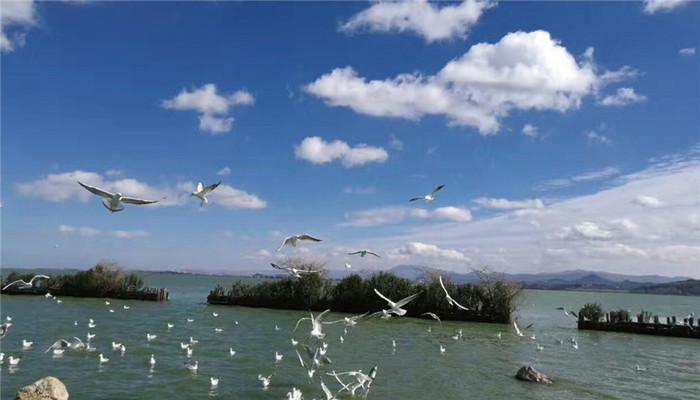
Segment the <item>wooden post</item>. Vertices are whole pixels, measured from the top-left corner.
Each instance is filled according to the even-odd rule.
[[[677,321],[676,318],[676,316],[673,316],[671,317],[673,325],[675,325]]]
[[[610,323],[610,313],[606,312],[605,317],[606,315],[606,322],[609,323]]]
[[[694,323],[694,317],[690,317],[689,320],[689,325],[692,327]]]
[[[655,324],[659,324],[659,319],[658,315],[656,315],[652,318],[654,318],[654,322]]]
[[[666,317],[667,321],[667,325],[670,325],[671,323],[670,317]]]

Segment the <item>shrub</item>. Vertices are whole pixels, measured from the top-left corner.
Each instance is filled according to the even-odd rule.
[[[579,314],[583,319],[588,321],[599,322],[602,318],[604,316],[604,312],[601,305],[598,303],[587,303],[580,309]]]
[[[611,311],[610,310],[609,316],[610,314],[610,322],[612,323],[629,322],[631,321],[629,311],[624,309],[619,309]]]

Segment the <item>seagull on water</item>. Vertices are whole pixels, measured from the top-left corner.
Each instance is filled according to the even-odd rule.
[[[95,337],[96,335],[97,334],[92,334],[88,332],[87,335],[87,341],[89,341]]]
[[[126,347],[122,344],[120,348],[120,352],[122,356],[123,356],[126,350]]]
[[[444,354],[446,350],[444,346],[441,343],[440,346],[440,353],[443,354]]]
[[[189,197],[193,196],[199,198],[201,201],[200,206],[204,206],[204,205],[208,204],[208,200],[206,196],[220,185],[221,181],[217,183],[204,187],[202,182],[200,181],[197,185],[196,191],[191,193]]]
[[[212,312],[212,314],[214,317],[218,317],[219,314],[215,312]]]
[[[215,329],[215,333],[222,333],[223,331],[223,329],[221,328],[215,328],[214,331]]]
[[[518,327],[516,322],[514,319],[513,324],[514,326],[516,331],[516,335],[520,337],[524,337],[524,335]]]
[[[231,348],[230,347],[229,352],[231,357],[235,356],[236,352],[237,351],[235,351]]]
[[[572,348],[577,349],[578,349],[578,344],[576,340],[574,338],[572,341]]]
[[[26,339],[23,339],[22,341],[22,345],[23,349],[28,349],[33,345],[33,341],[26,341]]]
[[[381,258],[378,254],[369,250],[368,250],[362,249],[364,250],[356,250],[358,251],[347,253],[350,255],[359,255],[362,257],[364,257],[369,254],[378,258]]]
[[[540,345],[537,342],[536,344],[536,349],[537,351],[541,351],[544,350],[544,347]]]
[[[105,301],[105,305],[110,305],[111,303],[109,301]]]
[[[96,326],[96,325],[93,319],[89,319],[89,322],[88,327],[91,328],[95,328]]]
[[[168,329],[172,329],[174,326],[175,325],[171,323],[167,323],[167,327]]]
[[[4,363],[4,359],[5,353],[0,352],[0,364]]]
[[[193,339],[193,338],[191,335],[189,339],[190,340],[190,344],[195,344],[199,342],[198,340]]]
[[[426,200],[424,201],[429,202],[435,201],[434,200],[434,194],[445,186],[444,184],[438,186],[434,189],[428,194],[424,196],[418,197],[413,198],[408,201]]]
[[[187,358],[191,358],[191,357],[193,353],[193,348],[191,347],[187,347],[186,352]]]
[[[158,335],[154,334],[147,333],[147,340],[150,341],[151,341],[157,338],[157,336]]]
[[[398,302],[394,302],[383,295],[375,288],[374,290],[376,294],[386,301],[389,306],[394,314],[401,316],[405,315],[407,311],[401,307],[405,305],[414,299],[423,292],[417,293],[400,300]]]
[[[216,377],[210,377],[210,381],[211,387],[217,387],[219,383],[219,378],[218,376]]]
[[[189,323],[195,322],[194,321],[194,319],[192,319],[188,318],[187,321]]]
[[[279,331],[282,329],[280,328],[279,328],[276,324],[275,327],[275,331]]]
[[[21,279],[12,282],[3,287],[2,290],[6,290],[9,287],[14,285],[18,285],[18,289],[30,289],[34,286],[34,281],[38,279],[50,279],[50,277],[45,275],[35,275],[35,276],[31,278],[29,282],[27,282]],[[7,320],[10,322],[11,318]]]
[[[156,361],[153,354],[151,354],[149,362],[150,365],[153,366],[156,364]]]
[[[300,234],[296,235],[293,235],[285,238],[281,245],[278,249],[278,253],[284,246],[288,244],[294,247],[295,247],[298,241],[308,241],[319,242],[322,240],[311,236],[307,234]]]
[[[190,345],[185,343],[181,343],[183,342],[179,343],[181,344],[181,349],[187,349]]]
[[[638,365],[636,365],[636,371],[647,371],[647,368],[645,367],[641,367]]]
[[[278,363],[282,361],[283,355],[278,353],[276,350],[275,355],[275,362]]]
[[[106,198],[101,202],[109,211],[114,212],[122,211],[125,207],[120,203],[124,203],[138,205],[143,205],[156,203],[160,200],[150,201],[152,200],[145,200],[132,197],[125,197],[120,193],[112,193],[96,187],[78,181],[79,184],[87,190],[94,194]]]
[[[12,356],[10,356],[8,360],[9,367],[10,366],[17,366],[19,363],[21,359],[21,357],[15,358]]]
[[[469,310],[468,308],[461,305],[454,300],[449,294],[446,289],[442,280],[441,276],[439,276],[439,281],[442,288],[445,293],[447,301],[451,306],[455,306],[462,309],[467,311]]]
[[[123,305],[123,309],[126,310],[130,309],[130,306]]]
[[[55,349],[52,351],[53,355],[59,356],[64,354],[65,349]]]
[[[116,312],[112,309],[109,309],[110,314],[111,313],[112,313]]]
[[[99,356],[99,360],[100,364],[105,363],[109,361],[109,359],[104,357],[102,353],[100,353]]]
[[[297,346],[297,345],[299,342],[293,338],[291,338],[291,342],[292,346]]]
[[[302,400],[302,392],[298,389],[294,387],[293,386],[292,392],[287,392],[286,397],[287,395],[287,399],[285,400]]]
[[[196,362],[194,364],[190,364],[186,363],[184,364],[186,368],[192,372],[196,373],[196,372],[198,368],[198,361],[194,361]]]
[[[112,342],[112,346],[113,350],[118,350],[120,349],[122,345],[121,343],[117,343],[113,341]]]
[[[271,377],[275,374],[266,377],[260,374],[258,376],[258,379],[262,382],[264,390],[265,389],[269,386]]]

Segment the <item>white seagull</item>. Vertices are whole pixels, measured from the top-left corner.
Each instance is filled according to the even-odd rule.
[[[258,375],[258,379],[262,382],[264,390],[265,388],[266,390],[270,383],[270,380],[273,375],[268,376],[266,377],[260,374]]]
[[[191,364],[185,363],[185,367],[192,372],[196,373],[196,372],[198,368],[198,361],[194,361],[196,362],[193,364]]]
[[[4,338],[8,331],[12,323],[6,322],[1,324],[0,325],[0,338]]]
[[[208,200],[206,196],[220,185],[221,181],[217,183],[204,187],[202,182],[200,181],[197,185],[196,191],[191,193],[189,197],[193,196],[199,198],[201,201],[200,206],[205,206],[203,205],[208,204]]]
[[[426,312],[426,313],[421,314],[421,316],[427,315],[436,320],[441,324],[441,319],[434,313],[430,312]]]
[[[271,266],[274,268],[287,271],[290,275],[297,278],[301,278],[301,273],[317,273],[321,271],[317,270],[309,270],[299,269],[292,267],[285,267],[277,265],[271,262]]]
[[[346,272],[350,269],[352,268],[351,264],[347,263],[343,263],[345,264]]]
[[[54,349],[52,353],[57,356],[63,355],[64,351],[66,350],[64,349]]]
[[[237,351],[235,351],[231,348],[230,347],[229,352],[231,357],[235,356],[236,352]]]
[[[215,312],[212,312],[212,314],[214,317],[218,317],[219,314]]]
[[[123,309],[126,310],[130,309],[130,306],[123,305]]]
[[[87,341],[89,341],[95,337],[96,335],[97,334],[92,334],[88,332],[87,335]]]
[[[77,181],[81,186],[92,193],[105,198],[102,203],[109,211],[114,212],[122,211],[124,207],[121,203],[133,204],[138,205],[143,205],[156,203],[160,200],[146,200],[130,197],[125,197],[120,193],[112,193],[96,187],[82,183],[83,182]]]
[[[18,365],[20,360],[21,360],[21,357],[15,358],[12,356],[10,356],[8,360],[9,367],[10,366],[16,366]]]
[[[96,325],[93,319],[89,319],[89,322],[88,327],[91,328],[95,328],[96,326]]]
[[[122,345],[121,343],[117,343],[113,341],[112,344],[113,351],[114,350],[120,350],[120,349]]]
[[[23,349],[28,349],[33,345],[33,341],[26,341],[26,339],[23,339],[22,344]]]
[[[157,336],[158,335],[154,334],[147,333],[147,340],[150,341],[151,341],[157,338]]]
[[[283,357],[283,355],[278,353],[276,350],[275,355],[275,362],[278,363],[282,361]]]
[[[99,356],[99,360],[100,364],[105,363],[109,361],[109,359],[104,357],[102,353],[100,353]]]
[[[362,249],[364,250],[356,250],[358,251],[347,253],[350,255],[359,255],[362,257],[364,257],[369,254],[378,258],[382,258],[379,255],[374,252],[368,250]]]
[[[105,305],[110,305],[111,304],[110,301],[105,301]]]
[[[60,339],[50,346],[45,352],[46,353],[52,350],[69,348],[78,351],[85,350],[85,345],[79,338],[75,337],[72,343],[64,339]]]
[[[516,331],[516,335],[520,337],[523,337],[524,335],[518,327],[516,322],[514,319],[513,324],[514,326]]]
[[[210,381],[211,387],[217,387],[219,383],[219,378],[218,376],[216,377],[210,377]]]
[[[445,186],[444,184],[438,186],[434,189],[428,194],[424,196],[418,197],[413,198],[408,201],[426,200],[424,201],[429,202],[435,201],[434,200],[434,194]]]
[[[36,275],[28,282],[23,281],[25,280],[20,279],[10,283],[2,288],[2,290],[6,290],[7,288],[16,284],[19,284],[18,289],[30,289],[33,287],[35,279],[50,279],[50,277],[45,275]],[[8,319],[9,322],[12,319]]]
[[[193,353],[193,348],[191,347],[187,347],[186,352],[187,358],[191,358],[191,357]]]
[[[444,346],[441,343],[440,346],[440,353],[443,354],[444,354],[446,350]]]
[[[401,316],[405,315],[407,311],[401,307],[405,305],[414,299],[423,292],[417,293],[400,300],[398,302],[394,302],[383,295],[375,288],[374,290],[376,294],[386,301],[389,306],[394,314]]]
[[[450,296],[445,287],[442,280],[441,276],[439,276],[439,281],[443,290],[445,293],[448,304],[452,306],[457,306],[457,307],[467,311],[469,310],[468,308],[463,306],[458,303]]]
[[[214,331],[215,329],[215,333],[222,333],[223,331],[223,329],[221,328],[215,328]]]
[[[153,354],[151,354],[149,362],[150,365],[153,366],[156,364],[156,361]]]
[[[295,247],[298,241],[310,241],[319,242],[322,240],[311,236],[307,234],[300,234],[296,235],[293,235],[285,238],[281,245],[278,249],[278,253],[284,246],[288,244],[294,247]]]
[[[302,392],[298,389],[294,387],[293,386],[292,392],[287,392],[286,397],[287,395],[287,399],[285,400],[302,400]]]
[[[175,325],[171,323],[167,323],[167,327],[168,329],[172,329],[174,326]]]
[[[296,330],[300,322],[304,320],[310,320],[312,323],[312,329],[310,335],[318,339],[323,339],[326,335],[322,333],[322,325],[321,321],[325,316],[326,314],[330,312],[329,308],[318,315],[314,318],[313,314],[310,312],[311,317],[306,317],[299,319],[295,327],[295,331]]]
[[[291,342],[292,346],[297,346],[298,342],[298,341],[293,338],[291,338]]]
[[[313,369],[313,363],[308,366],[305,364],[299,352],[295,349],[295,351],[297,355],[301,365],[307,372],[307,374],[310,380],[312,378],[315,372],[315,369]]]

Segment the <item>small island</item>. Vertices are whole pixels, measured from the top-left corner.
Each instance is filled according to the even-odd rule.
[[[165,301],[169,299],[168,291],[164,288],[153,288],[145,287],[142,279],[134,273],[126,273],[113,262],[101,259],[95,266],[85,271],[80,271],[74,274],[67,274],[52,276],[47,279],[36,279],[32,287],[25,288],[20,285],[15,285],[5,288],[9,284],[18,280],[28,282],[36,274],[30,273],[22,274],[13,270],[3,281],[0,294],[17,295],[45,295],[49,293],[55,296],[126,299],[153,301]]]
[[[695,316],[687,316],[679,319],[675,316],[668,316],[664,320],[657,315],[653,316],[651,312],[642,310],[636,317],[636,322],[632,317],[629,310],[620,309],[605,312],[599,303],[588,303],[581,308],[578,314],[578,330],[589,330],[606,331],[677,337],[693,338],[700,339],[700,324],[696,324]]]
[[[435,313],[440,319],[499,323],[509,323],[522,291],[522,287],[493,273],[479,272],[482,281],[475,284],[468,283],[460,285],[451,283],[448,276],[442,276],[443,283],[452,298],[470,310],[462,310],[449,304],[439,281],[439,274],[425,269],[423,278],[415,283],[386,272],[378,272],[365,279],[354,273],[337,282],[328,279],[322,264],[291,259],[283,263],[299,270],[321,271],[316,273],[305,273],[298,277],[291,277],[249,285],[236,281],[229,290],[220,285],[211,291],[207,299],[209,304],[314,311],[329,309],[336,312],[361,314],[367,312],[373,313],[387,308],[387,303],[374,292],[375,288],[394,302],[417,293],[421,294],[406,306],[406,317],[431,318],[424,313]]]

